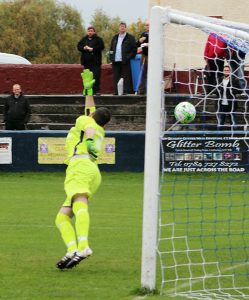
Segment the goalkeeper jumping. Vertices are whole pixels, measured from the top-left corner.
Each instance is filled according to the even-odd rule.
[[[67,158],[65,162],[68,166],[66,172],[66,177],[64,183],[64,187],[66,194],[66,199],[59,211],[56,217],[55,223],[61,234],[63,240],[67,247],[67,251],[64,257],[56,264],[59,269],[71,269],[84,259],[93,254],[93,252],[90,248],[88,242],[89,219],[88,206],[89,198],[95,193],[101,182],[101,175],[97,163],[105,133],[104,127],[110,120],[111,116],[108,108],[101,108],[95,109],[92,87],[95,81],[92,73],[87,68],[81,75],[83,80],[85,100],[85,115],[79,117],[76,121],[75,126],[71,128],[67,136],[66,145]],[[75,216],[75,226],[72,225],[72,217]]]

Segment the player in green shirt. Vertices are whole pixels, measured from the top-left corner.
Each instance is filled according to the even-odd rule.
[[[89,220],[88,205],[89,198],[96,192],[101,182],[101,175],[97,164],[97,160],[100,153],[102,143],[105,135],[104,127],[110,120],[111,116],[108,108],[101,108],[95,109],[95,105],[93,96],[92,87],[95,81],[92,73],[87,69],[81,74],[83,79],[84,89],[83,93],[85,96],[85,115],[79,117],[76,121],[75,126],[71,128],[67,136],[66,143],[66,147],[67,157],[65,162],[68,166],[66,172],[66,176],[64,184],[64,188],[67,196],[65,201],[59,211],[56,217],[55,223],[61,234],[63,240],[67,248],[67,253],[57,264],[58,269],[69,269],[75,266],[82,260],[88,257],[93,253],[89,246],[88,241]],[[72,225],[72,217],[75,216],[75,226]]]

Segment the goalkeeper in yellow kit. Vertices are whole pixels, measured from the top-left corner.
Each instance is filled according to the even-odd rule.
[[[89,217],[88,208],[88,199],[95,193],[101,182],[101,176],[97,164],[97,160],[100,153],[102,143],[105,135],[104,127],[110,120],[111,116],[108,108],[101,108],[95,109],[92,87],[95,81],[92,73],[87,68],[81,75],[83,80],[84,88],[83,94],[85,95],[85,115],[79,117],[76,121],[75,126],[71,128],[67,136],[66,145],[67,158],[65,162],[68,166],[66,172],[66,176],[64,184],[64,188],[66,193],[66,199],[63,205],[60,209],[56,217],[55,223],[61,234],[63,240],[67,248],[67,253],[57,264],[58,269],[69,269],[75,266],[82,260],[93,254],[88,243]],[[75,227],[71,222],[73,215],[75,218]]]

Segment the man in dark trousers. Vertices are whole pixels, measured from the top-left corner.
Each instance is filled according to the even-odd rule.
[[[142,67],[143,72],[141,77],[141,81],[139,85],[138,92],[139,95],[142,95],[146,93],[147,72],[148,60],[148,54],[149,36],[149,24],[148,20],[145,24],[145,30],[141,35],[137,43],[138,47],[141,48],[142,56],[141,58],[140,71]]]
[[[223,126],[225,123],[226,116],[230,117],[229,118],[230,123],[231,127],[236,125],[236,118],[235,113],[238,107],[238,104],[236,99],[236,95],[241,93],[242,92],[239,85],[239,80],[232,77],[230,67],[226,65],[223,70],[223,76],[220,80],[219,84],[215,92],[218,96],[219,98],[217,104],[218,127],[219,126]]]
[[[97,35],[94,27],[93,26],[89,26],[87,30],[87,35],[82,38],[78,43],[77,47],[78,49],[81,53],[81,63],[84,67],[86,69],[90,69],[93,73],[95,79],[95,83],[93,87],[93,93],[95,94],[99,94],[100,92],[100,84],[101,72],[102,56],[102,52],[104,48],[104,43],[102,39],[102,38]]]
[[[27,98],[25,98],[22,92],[21,87],[19,84],[14,84],[13,87],[13,91],[12,95],[7,98],[6,98],[4,106],[4,115],[5,129],[8,130],[26,130],[25,126],[28,122],[30,118],[31,110],[29,102]]]
[[[131,73],[130,60],[135,57],[137,52],[137,48],[136,41],[133,35],[127,33],[127,26],[125,22],[121,22],[119,25],[119,33],[112,38],[110,50],[110,59],[112,63],[113,77],[114,84],[115,94],[118,94],[117,85],[120,79],[123,78],[124,82],[123,90],[125,94],[134,94],[132,83],[132,77]]]

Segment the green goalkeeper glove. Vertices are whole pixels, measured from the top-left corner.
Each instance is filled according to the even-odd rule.
[[[90,156],[90,158],[92,161],[96,161],[98,157],[98,152],[96,148],[95,147],[93,139],[89,138],[87,139],[86,140],[87,150]]]
[[[84,87],[83,94],[84,95],[88,95],[92,96],[93,94],[93,89],[92,89],[94,82],[95,84],[95,79],[93,79],[93,74],[89,69],[85,69],[81,74],[81,75],[83,82]]]

